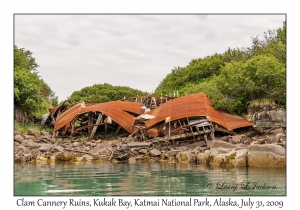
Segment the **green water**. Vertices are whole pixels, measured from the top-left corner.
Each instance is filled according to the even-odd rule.
[[[39,164],[23,164],[15,163],[14,168],[14,196],[26,195],[31,196],[35,195],[46,196],[105,196],[103,195],[114,196],[120,195],[129,196],[186,196],[235,195],[240,196],[247,195],[251,196],[260,195],[286,195],[286,169],[246,168],[233,168],[229,169],[209,168],[194,164],[147,163],[138,163],[134,164],[122,163],[113,164],[111,163],[96,163],[89,162],[85,163]]]

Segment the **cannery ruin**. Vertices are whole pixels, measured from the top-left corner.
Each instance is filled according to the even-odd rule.
[[[209,140],[215,139],[215,132],[220,132],[229,134],[233,134],[237,129],[244,129],[253,128],[254,124],[240,117],[220,112],[214,109],[210,100],[205,94],[201,93],[178,97],[172,97],[156,95],[142,96],[136,96],[118,101],[107,102],[103,103],[86,105],[83,101],[74,105],[65,103],[50,112],[51,120],[55,120],[54,131],[54,136],[70,137],[76,135],[84,135],[91,139],[105,136],[109,133],[116,137],[117,135],[121,134],[126,137],[134,137],[139,141],[144,141],[150,139],[154,142],[186,139],[190,138],[196,140],[204,139],[209,146]]]

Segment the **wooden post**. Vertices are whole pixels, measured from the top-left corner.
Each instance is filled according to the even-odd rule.
[[[115,136],[117,136],[121,128],[121,126],[119,125],[116,131]]]
[[[105,127],[105,135],[107,135],[108,125],[106,122]]]
[[[93,128],[93,129],[89,138],[90,139],[92,139],[94,136],[96,132],[98,125],[101,121],[102,117],[102,113],[100,113],[97,119],[96,124]]]
[[[88,115],[88,125],[92,125],[93,123],[93,114],[91,111]],[[88,135],[90,135],[92,130],[92,127],[89,127],[88,130]]]

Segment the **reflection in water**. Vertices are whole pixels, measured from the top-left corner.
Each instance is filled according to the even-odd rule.
[[[65,196],[72,195],[91,195],[95,196],[100,195],[152,196],[193,195],[286,195],[286,169],[248,168],[233,168],[229,169],[209,168],[195,164],[145,163],[130,164],[124,163],[113,164],[111,163],[94,163],[88,162],[85,163],[39,164],[23,164],[15,163],[14,184],[14,191],[15,195],[61,195]]]

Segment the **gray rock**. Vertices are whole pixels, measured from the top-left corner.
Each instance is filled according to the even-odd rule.
[[[41,147],[45,145],[46,144],[37,143],[32,141],[28,141],[26,145],[24,146],[30,147],[32,149],[36,149]],[[23,143],[25,140],[22,142]]]
[[[173,157],[179,153],[179,152],[183,152],[183,150],[170,150],[172,151],[167,151],[164,156],[168,158]]]
[[[149,152],[151,156],[155,157],[161,155],[161,152],[160,151],[156,149],[151,149],[153,150],[149,150],[151,151]]]
[[[40,134],[48,138],[51,138],[51,134],[48,132],[43,130],[44,131],[39,132],[42,133]]]
[[[268,167],[281,168],[286,166],[286,149],[283,147],[278,145],[272,144],[266,144],[264,145],[250,145],[248,148],[248,164],[249,166],[260,167]]]
[[[232,144],[228,143],[224,141],[216,140],[214,140],[212,144],[211,148],[219,148],[219,147],[232,149],[235,148],[236,148],[236,146]]]
[[[178,162],[185,163],[192,163],[196,162],[196,155],[190,151],[183,151],[185,152],[181,152],[176,155],[176,158]]]
[[[279,133],[284,133],[283,129],[281,128],[280,128],[270,131],[270,133],[275,134],[275,135]]]
[[[29,135],[34,135],[37,139],[40,135],[40,131],[32,129],[31,129],[26,133]]]
[[[108,150],[112,151],[112,146],[107,142],[102,142],[104,143],[97,144],[93,149],[89,151],[90,154],[95,155],[103,154],[106,155],[110,155],[110,152],[106,149],[110,149]]]
[[[52,151],[55,151],[64,152],[64,148],[63,147],[58,145],[59,146],[55,146]]]
[[[284,156],[286,155],[286,149],[283,148],[283,147],[273,144],[265,144],[263,145],[250,145],[248,148],[249,152],[269,152],[273,153],[277,155]]]
[[[21,155],[23,152],[25,154],[30,153],[30,150],[27,148],[21,145],[20,145],[16,147],[15,146],[15,151],[18,151],[16,152],[21,151]]]
[[[46,144],[47,145],[43,145],[43,146],[39,148],[39,151],[43,152],[47,152],[51,151],[52,147],[52,145]]]
[[[94,158],[90,155],[86,154],[81,157],[85,158],[87,160],[93,160]]]
[[[147,154],[148,153],[147,149],[140,149],[139,152],[141,154]]]
[[[97,143],[92,143],[91,141],[90,146],[94,147],[97,146]],[[99,142],[99,144],[100,144],[100,143]]]
[[[202,152],[206,150],[206,147],[202,147],[198,146],[195,148],[193,149],[195,150],[193,150],[195,154],[200,153],[198,152]]]
[[[24,139],[24,137],[20,135],[15,135],[14,138],[14,140],[20,143],[22,143],[22,142]]]
[[[76,147],[80,145],[80,143],[78,142],[74,142],[72,145],[74,146],[72,147]]]
[[[22,135],[22,132],[19,130],[15,130],[14,133],[14,135]]]
[[[185,151],[189,149],[185,146],[179,146],[174,149],[176,150]]]
[[[281,139],[285,141],[286,139],[286,135],[283,133],[277,133],[275,136],[275,141],[277,142],[281,141],[279,140]]]
[[[66,139],[62,140],[62,143],[67,144],[73,143],[71,142],[73,141]]]

